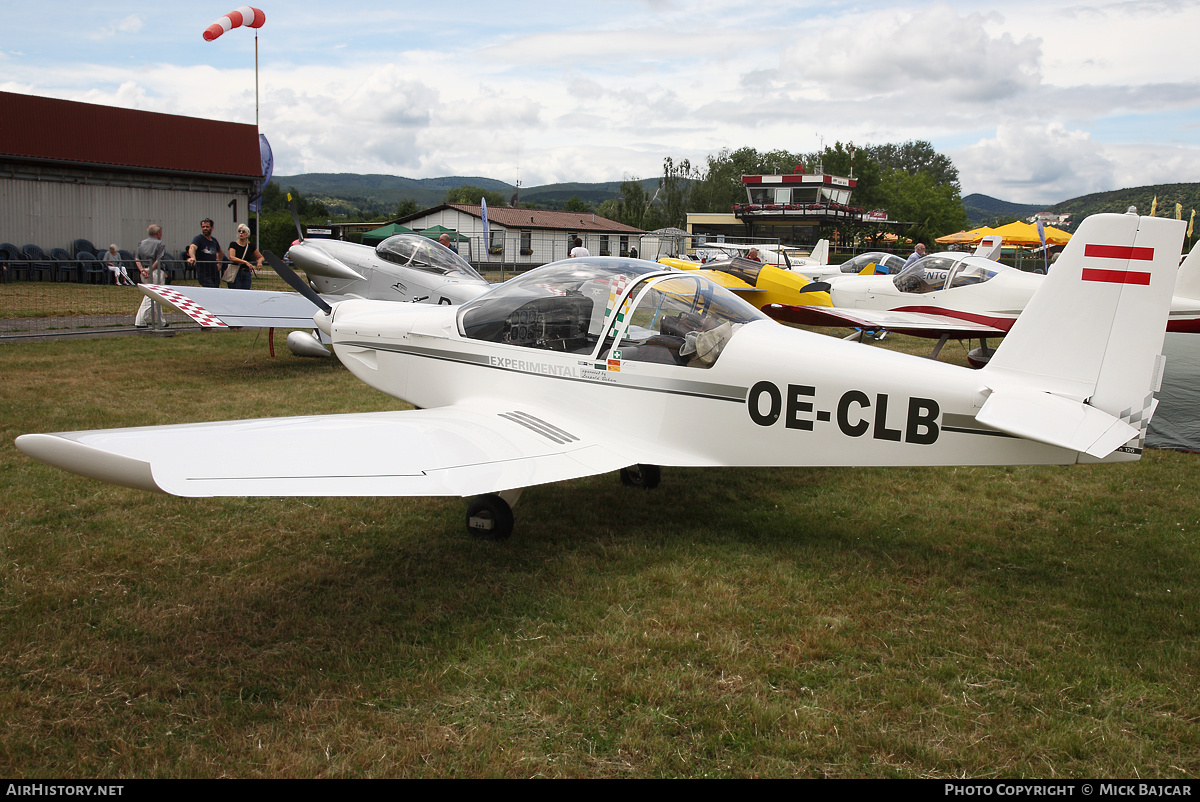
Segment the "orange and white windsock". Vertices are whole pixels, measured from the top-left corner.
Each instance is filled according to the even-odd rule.
[[[202,37],[207,41],[212,41],[231,29],[240,26],[259,28],[265,23],[265,15],[262,10],[248,6],[243,6],[228,13],[206,28]]]

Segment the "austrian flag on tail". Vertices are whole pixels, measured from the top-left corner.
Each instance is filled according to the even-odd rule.
[[[1109,259],[1125,261],[1154,261],[1154,248],[1087,244],[1084,251],[1084,259]],[[1087,281],[1146,285],[1150,284],[1150,273],[1125,269],[1108,269],[1085,266],[1082,270],[1082,280]]]
[[[240,26],[259,28],[265,23],[265,15],[262,10],[248,6],[243,6],[228,13],[206,28],[202,37],[207,41],[212,41],[231,29]]]

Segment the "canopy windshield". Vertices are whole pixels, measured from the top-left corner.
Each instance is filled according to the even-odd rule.
[[[854,257],[841,265],[840,269],[842,273],[849,273],[858,274],[870,265],[875,265],[874,274],[896,274],[901,271],[905,262],[904,258],[896,255],[882,252],[867,252]]]
[[[591,355],[619,341],[632,347],[662,333],[675,338],[676,353],[683,344],[687,331],[713,329],[724,323],[740,323],[766,318],[761,312],[703,276],[673,271],[666,274],[654,263],[622,258],[587,257],[550,264],[509,281],[464,306],[458,319],[463,337],[526,347]]]
[[[383,241],[375,249],[376,255],[387,262],[442,275],[458,274],[470,279],[482,281],[482,277],[460,256],[437,242],[416,234],[399,234]]]
[[[892,279],[894,284],[901,292],[920,294],[942,290],[946,285],[946,280],[957,262],[957,258],[940,255],[931,255],[919,259]]]

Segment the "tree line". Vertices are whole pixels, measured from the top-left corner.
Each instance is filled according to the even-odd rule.
[[[563,202],[561,209],[599,215],[646,231],[669,227],[685,228],[688,212],[730,212],[734,204],[747,201],[741,175],[790,174],[801,164],[808,173],[820,166],[826,173],[857,178],[851,204],[866,210],[886,210],[890,220],[910,223],[906,235],[930,243],[934,238],[968,227],[967,215],[962,203],[958,171],[949,157],[936,151],[928,141],[913,141],[861,147],[839,142],[814,152],[760,151],[752,147],[726,148],[707,156],[705,165],[694,165],[686,158],[665,157],[656,188],[636,176],[625,176],[617,196],[595,205],[574,196]],[[403,199],[395,209],[356,209],[357,214],[342,214],[338,199],[307,199],[292,187],[286,193],[273,181],[264,192],[259,226],[264,248],[283,252],[296,235],[285,196],[290,192],[304,224],[348,219],[386,221],[415,214],[422,210],[414,199]],[[447,190],[443,203],[478,204],[482,197],[492,207],[508,207],[510,199],[498,191],[467,185]],[[842,223],[843,234],[872,236],[871,223]],[[539,208],[538,204],[520,203],[523,208]]]

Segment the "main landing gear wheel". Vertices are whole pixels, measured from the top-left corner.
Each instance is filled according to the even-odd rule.
[[[466,517],[466,524],[468,532],[477,538],[492,541],[502,541],[508,539],[512,533],[514,525],[514,516],[511,505],[498,495],[486,494],[475,498],[468,507]]]
[[[620,470],[620,478],[623,485],[629,487],[635,487],[648,490],[656,488],[661,480],[661,467],[654,465],[638,464]]]

